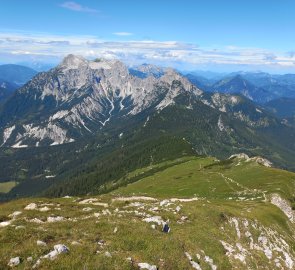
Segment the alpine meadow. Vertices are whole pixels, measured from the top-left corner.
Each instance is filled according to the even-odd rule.
[[[52,0],[34,1],[1,0],[0,6],[0,270],[10,269],[155,270],[226,270],[295,269],[295,78],[294,1],[279,2],[274,0],[246,1],[221,0],[147,1],[84,0],[74,1]]]

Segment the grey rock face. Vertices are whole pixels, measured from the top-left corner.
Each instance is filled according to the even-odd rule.
[[[130,74],[128,67],[119,61],[115,60],[98,59],[94,61],[89,61],[80,56],[68,55],[58,66],[48,72],[40,73],[18,91],[17,95],[21,101],[20,108],[21,113],[12,118],[3,119],[1,126],[2,140],[2,145],[6,146],[23,147],[42,144],[59,144],[71,142],[75,140],[69,133],[92,133],[99,129],[101,129],[114,119],[134,116],[149,108],[156,110],[161,110],[174,103],[175,97],[182,93],[187,92],[196,97],[202,94],[201,90],[192,85],[188,80],[172,69],[167,69],[160,77],[150,76],[142,78]],[[13,110],[13,104],[8,104],[6,110]],[[31,117],[25,117],[26,113]]]

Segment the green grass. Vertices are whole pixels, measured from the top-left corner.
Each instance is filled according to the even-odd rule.
[[[153,175],[156,173],[175,166],[181,164],[188,162],[192,159],[194,159],[194,157],[187,156],[189,157],[184,157],[173,160],[169,160],[159,163],[150,165],[150,166],[142,168],[137,169],[129,173],[128,173],[123,177],[107,184],[101,187],[110,191],[118,188],[138,181],[148,176]]]
[[[116,195],[130,195],[130,194],[155,196],[160,198],[164,198],[168,196],[184,197],[202,197],[210,199],[225,199],[231,197],[239,197],[264,199],[264,194],[278,193],[284,197],[291,200],[294,196],[295,188],[295,174],[293,173],[273,168],[268,168],[253,162],[236,161],[231,163],[220,163],[223,165],[211,165],[219,163],[214,163],[212,158],[191,158],[184,161],[184,162],[155,173],[136,182],[120,188],[112,193]]]
[[[269,245],[278,245],[283,249],[282,240],[288,245],[288,253],[295,262],[294,223],[291,223],[281,210],[264,199],[263,194],[279,193],[282,197],[289,198],[294,196],[294,174],[285,171],[264,167],[253,162],[238,161],[217,163],[213,158],[204,158],[187,157],[142,168],[130,173],[119,181],[130,183],[110,193],[95,197],[101,202],[107,203],[111,215],[103,215],[104,207],[96,205],[84,205],[77,203],[84,198],[57,199],[31,198],[14,201],[0,205],[1,221],[10,220],[9,215],[15,211],[23,211],[9,226],[0,228],[0,269],[8,269],[7,264],[10,258],[18,256],[22,258],[22,262],[16,269],[30,269],[39,258],[51,251],[56,244],[65,244],[71,251],[67,254],[63,254],[53,261],[43,259],[38,269],[123,269],[138,269],[137,263],[144,262],[157,265],[162,270],[192,269],[184,252],[189,252],[195,261],[199,261],[201,268],[207,270],[211,269],[204,256],[210,256],[219,270],[238,269],[276,269],[274,259],[279,257],[284,258],[283,254],[274,250],[272,260],[268,259],[262,250],[250,249],[250,241],[246,233],[250,232],[256,245],[262,246],[258,239],[262,235],[267,236]],[[226,251],[220,241],[224,241],[236,248],[236,244],[240,244],[248,252],[244,263],[226,255]],[[150,224],[143,221],[143,215],[161,216],[163,220],[168,220],[172,231],[167,235],[161,231],[161,226],[152,229]],[[157,202],[143,201],[141,206],[135,206],[126,200],[116,201],[113,197],[143,195],[158,198]],[[176,202],[168,206],[160,206],[161,199],[182,198],[191,198],[195,196],[200,197],[200,200],[191,202]],[[36,224],[29,221],[34,218],[45,221],[50,216],[63,216],[66,220],[61,222]],[[24,210],[25,205],[36,202],[39,207],[46,202],[51,211]],[[237,220],[241,235],[240,238],[233,223],[233,219]],[[36,240],[41,240],[47,243],[46,247],[37,246]],[[104,240],[105,244],[102,248],[96,243],[100,240]],[[106,250],[112,254],[111,259],[104,255]],[[82,210],[86,207],[92,207],[88,213]],[[134,265],[127,261],[128,256],[133,259]],[[26,261],[27,257],[33,257],[33,262]],[[243,225],[245,221],[250,222],[248,228]],[[77,241],[82,245],[73,245],[72,241]],[[240,200],[241,196],[252,200]],[[100,217],[95,217],[93,213],[100,213]],[[133,180],[143,176],[139,181],[133,182]],[[181,211],[174,211],[178,205]],[[17,226],[25,226],[21,229],[16,229]],[[283,269],[287,269],[282,260]],[[196,254],[202,255],[200,260]],[[186,221],[181,220],[185,215]],[[116,226],[118,231],[114,233]]]
[[[13,181],[8,181],[10,182],[6,182],[0,183],[0,193],[7,193],[13,188],[17,185],[17,182]]]
[[[295,188],[295,174],[291,172],[286,171],[274,168],[268,168],[253,162],[254,163],[250,163],[245,162],[238,166],[234,166],[224,174],[230,177],[236,179],[242,184],[246,186],[251,189],[259,189],[267,192],[268,193],[278,193],[284,197],[288,198],[292,198],[294,196]]]
[[[120,211],[127,209],[128,204],[115,202],[108,208],[113,215],[96,218],[91,214],[95,212],[102,212],[102,208],[98,206],[90,206],[94,209],[89,212],[83,212],[84,205],[80,205],[70,199],[58,199],[54,200],[36,199],[34,200],[22,200],[2,205],[1,213],[7,216],[16,209],[24,212],[12,224],[16,226],[22,225],[26,228],[16,230],[13,226],[1,228],[0,242],[5,244],[0,245],[0,269],[6,269],[6,265],[10,258],[19,256],[24,260],[18,269],[30,269],[39,257],[49,252],[55,244],[62,243],[70,248],[69,254],[60,255],[56,260],[52,261],[43,259],[39,269],[133,269],[125,258],[132,257],[135,262],[146,262],[158,265],[165,263],[161,269],[190,269],[189,263],[184,254],[185,250],[193,255],[197,253],[202,254],[202,250],[213,259],[219,269],[231,269],[232,265],[224,253],[224,249],[218,240],[235,241],[236,237],[235,228],[228,225],[226,219],[232,217],[246,218],[251,221],[258,220],[260,224],[276,229],[288,243],[292,242],[290,228],[283,214],[273,206],[265,203],[249,202],[228,202],[218,201],[210,202],[202,201],[182,204],[180,213],[174,214],[163,207],[156,214],[149,211],[155,204],[149,202],[145,203],[147,209],[141,211],[161,216],[170,220],[171,233],[167,234],[162,233],[159,227],[154,231],[149,224],[142,221],[142,217],[132,213],[120,214],[115,214],[116,208]],[[22,210],[31,201],[52,203],[56,206],[48,206],[52,209],[59,204],[61,209],[45,212]],[[75,217],[78,222],[68,221],[53,223],[36,224],[25,221],[36,217],[44,220],[51,215],[59,215],[68,218]],[[258,253],[254,252],[256,265],[269,265],[265,257]],[[47,242],[47,247],[40,247],[35,244],[38,239]],[[183,215],[188,216],[188,221],[183,224],[177,223]],[[107,244],[101,249],[97,243],[102,238]],[[245,269],[243,265],[237,260],[233,266]],[[109,204],[111,197],[106,196],[101,199]],[[202,260],[202,269],[210,269],[208,265]],[[104,254],[107,250],[112,254],[112,258],[107,258]],[[78,246],[71,245],[71,241],[78,241],[82,244]],[[25,258],[33,256],[33,263],[27,262]],[[118,231],[115,235],[113,231],[116,226]],[[135,207],[129,207],[128,210],[135,210]],[[221,215],[222,213],[226,218],[222,220]],[[224,230],[219,229],[224,226]]]

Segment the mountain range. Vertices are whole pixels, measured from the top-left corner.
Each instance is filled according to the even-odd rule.
[[[266,157],[277,167],[294,170],[295,139],[295,128],[292,122],[292,112],[288,111],[289,119],[284,119],[278,111],[273,109],[277,94],[271,94],[264,88],[244,78],[242,74],[234,74],[213,83],[212,87],[203,79],[203,88],[198,84],[198,80],[193,81],[191,76],[186,76],[170,68],[162,68],[146,64],[131,68],[116,60],[97,59],[90,61],[75,55],[68,55],[58,66],[46,72],[40,72],[15,92],[0,108],[0,182],[13,181],[18,184],[4,198],[36,194],[44,191],[51,195],[64,194],[64,188],[71,186],[71,193],[87,193],[100,183],[102,185],[123,176],[127,171],[164,159],[175,158],[182,153],[194,153],[198,155],[211,155],[222,159],[239,152]],[[70,186],[67,179],[71,179]]]
[[[190,81],[196,85],[199,85],[202,89],[206,89],[207,91],[231,93],[238,93],[242,94],[246,97],[260,104],[264,104],[272,100],[284,97],[285,98],[295,98],[295,77],[293,74],[277,75],[273,75],[266,73],[259,72],[255,73],[239,72],[222,75],[224,74],[214,77],[206,78],[196,73],[192,73],[184,74]]]

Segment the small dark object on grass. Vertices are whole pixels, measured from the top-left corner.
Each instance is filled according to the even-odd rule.
[[[163,230],[162,231],[166,233],[169,233],[170,232],[170,228],[168,224],[166,222],[163,227]]]

